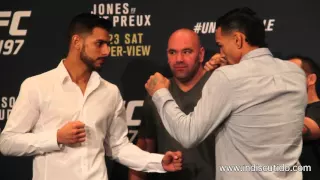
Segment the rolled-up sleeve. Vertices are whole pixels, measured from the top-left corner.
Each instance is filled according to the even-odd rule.
[[[208,80],[203,88],[201,97],[193,111],[187,115],[180,110],[179,106],[178,106],[168,90],[164,88],[155,92],[152,99],[156,106],[162,121],[168,133],[186,148],[190,148],[195,146],[202,141],[226,119],[230,115],[232,108],[232,103],[231,99],[232,93],[232,88],[229,80],[222,71],[216,70]]]

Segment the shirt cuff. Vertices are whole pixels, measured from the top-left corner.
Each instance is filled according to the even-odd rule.
[[[166,172],[163,168],[162,164],[162,160],[164,156],[165,155],[153,153],[150,153],[149,160],[150,163],[147,164],[146,169],[150,170],[148,172],[164,173]]]
[[[171,95],[171,94],[167,88],[162,88],[158,90],[153,94],[152,98],[153,102],[157,105],[158,105],[162,106],[160,105],[164,103],[168,100],[173,99]]]
[[[48,131],[37,134],[39,135],[41,139],[40,138],[39,147],[41,148],[43,152],[49,152],[61,150],[61,149],[63,146],[64,145],[59,145],[57,141],[57,130],[51,130],[53,131]]]

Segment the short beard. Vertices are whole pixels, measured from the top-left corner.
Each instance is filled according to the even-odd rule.
[[[194,67],[189,74],[185,77],[181,78],[174,75],[174,77],[182,83],[184,83],[188,82],[193,79],[199,70],[199,66],[200,68],[201,62],[199,61],[197,61],[194,66]]]
[[[101,70],[101,68],[96,68],[98,67],[94,66],[94,62],[95,60],[87,55],[85,52],[85,48],[83,48],[80,53],[80,59],[85,65],[86,63],[86,65],[90,71],[95,71],[100,72]]]

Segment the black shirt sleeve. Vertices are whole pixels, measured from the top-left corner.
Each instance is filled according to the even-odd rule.
[[[315,121],[318,125],[320,128],[320,112],[319,114],[320,108],[320,101],[313,103],[308,105],[306,111],[306,117],[308,117]]]
[[[306,116],[308,117],[317,123],[317,124],[320,128],[320,117],[316,115],[308,115],[310,116]]]
[[[138,134],[138,138],[145,138],[156,139],[156,130],[155,119],[154,110],[153,106],[154,106],[152,101],[151,96],[148,95],[145,99],[143,105],[141,120],[141,123]]]

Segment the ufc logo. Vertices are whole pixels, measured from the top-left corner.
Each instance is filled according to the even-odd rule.
[[[129,101],[127,105],[126,110],[127,125],[130,126],[139,126],[141,122],[141,120],[139,119],[132,119],[133,117],[134,111],[136,107],[142,107],[143,105],[143,100],[132,100],[134,101]]]
[[[22,17],[23,18],[30,17],[31,15],[31,11],[17,11],[13,13],[13,15],[12,16],[12,11],[0,11],[0,28],[1,26],[6,27],[8,27],[9,25],[10,18],[12,17],[11,22],[11,26],[10,24],[9,30],[9,34],[12,36],[24,36],[27,34],[27,30],[25,29],[17,29],[19,28],[19,24]],[[5,18],[9,19],[7,20],[1,20]]]

